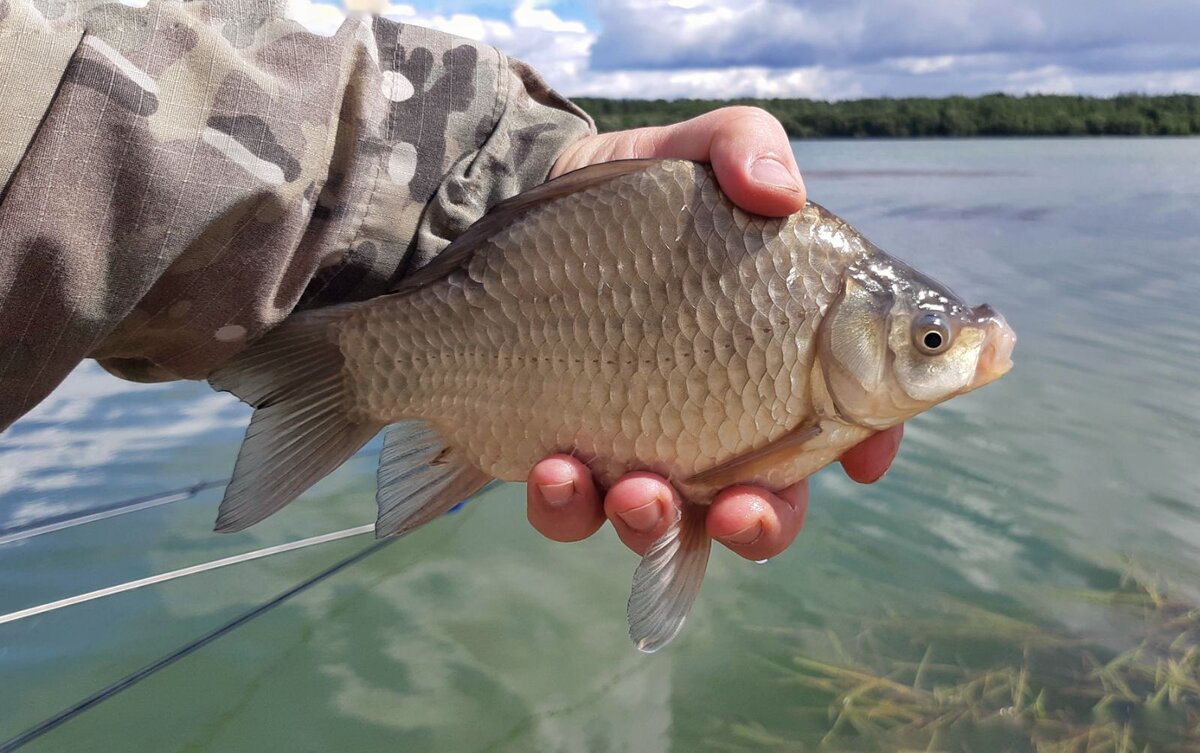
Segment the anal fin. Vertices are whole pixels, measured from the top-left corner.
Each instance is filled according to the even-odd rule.
[[[711,540],[705,526],[707,507],[685,502],[681,512],[666,533],[648,549],[635,572],[628,607],[629,634],[638,650],[648,653],[656,652],[676,637],[682,628],[700,588],[709,558]]]
[[[395,425],[387,430],[378,472],[376,535],[380,537],[406,533],[442,515],[455,505],[472,495],[492,480],[490,476],[462,460],[456,451],[447,447],[445,442],[425,421],[409,420]]]

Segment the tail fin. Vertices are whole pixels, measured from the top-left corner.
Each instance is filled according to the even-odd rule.
[[[333,307],[295,315],[209,377],[214,389],[231,392],[256,408],[239,453],[232,478],[219,509],[216,530],[222,532],[240,531],[279,510],[340,465],[376,434],[384,424],[351,422],[345,414],[343,358],[331,327],[348,313],[349,307]]]
[[[648,549],[635,573],[628,609],[630,635],[638,650],[648,653],[656,652],[676,637],[682,628],[701,585],[709,556],[711,540],[705,526],[707,507],[685,502],[680,515],[664,535]]]

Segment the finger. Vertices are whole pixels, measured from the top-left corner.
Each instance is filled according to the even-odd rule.
[[[597,136],[576,142],[560,159],[551,177],[583,166],[616,159],[641,158],[669,158],[711,162],[722,189],[734,203],[747,211],[768,216],[785,216],[800,210],[806,201],[806,192],[787,135],[779,121],[761,108],[729,106],[671,126],[636,129]]]
[[[902,424],[873,435],[845,452],[839,461],[850,478],[860,483],[872,483],[879,480],[888,470],[898,451],[903,434]]]
[[[677,515],[681,500],[674,488],[661,476],[645,472],[635,472],[622,477],[607,493],[604,503],[604,511],[623,543],[636,553],[643,554],[648,547],[662,535]]]
[[[808,506],[808,487],[805,481],[776,494],[758,487],[736,486],[722,491],[715,499],[707,517],[707,528],[710,535],[744,558],[757,561],[771,558],[783,552],[795,539],[804,524]]]
[[[528,476],[527,491],[527,517],[535,529],[548,538],[557,541],[576,541],[592,535],[605,521],[590,469],[571,455],[559,454],[547,458],[536,465]]]
[[[724,109],[679,125],[666,141],[666,149],[674,150],[676,143],[693,151],[705,150],[722,189],[734,203],[747,211],[768,216],[785,216],[800,210],[806,201],[805,188],[787,136],[781,124],[766,112],[755,108],[738,107]],[[699,157],[683,156],[689,160]],[[703,141],[708,138],[706,150]]]

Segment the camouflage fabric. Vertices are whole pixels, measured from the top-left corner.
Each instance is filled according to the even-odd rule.
[[[587,115],[549,89],[532,69],[488,46],[386,19],[350,17],[332,37],[319,36],[282,17],[281,2],[238,0],[181,3],[152,0],[143,8],[101,1],[0,0],[0,282],[0,430],[43,399],[83,359],[90,356],[121,377],[144,381],[203,377],[294,310],[384,294],[401,274],[426,263],[495,202],[543,181],[563,147],[594,129]]]

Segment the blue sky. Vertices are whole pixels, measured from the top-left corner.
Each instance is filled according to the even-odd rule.
[[[374,1],[386,16],[481,39],[533,64],[555,87],[567,94],[625,97],[675,97],[794,96],[838,99],[868,96],[934,96],[1004,91],[1012,93],[1043,92],[1108,95],[1127,91],[1200,92],[1200,0],[411,0],[404,2]],[[335,19],[334,0],[291,0],[294,14],[309,25],[331,25]]]
[[[417,0],[411,3],[419,12],[447,15],[458,13],[474,14],[498,20],[508,20],[518,3],[512,0]],[[560,18],[581,21],[590,26],[594,25],[597,19],[592,6],[603,5],[603,2],[587,2],[583,0],[562,0],[558,2],[546,2],[541,5],[552,9]]]

